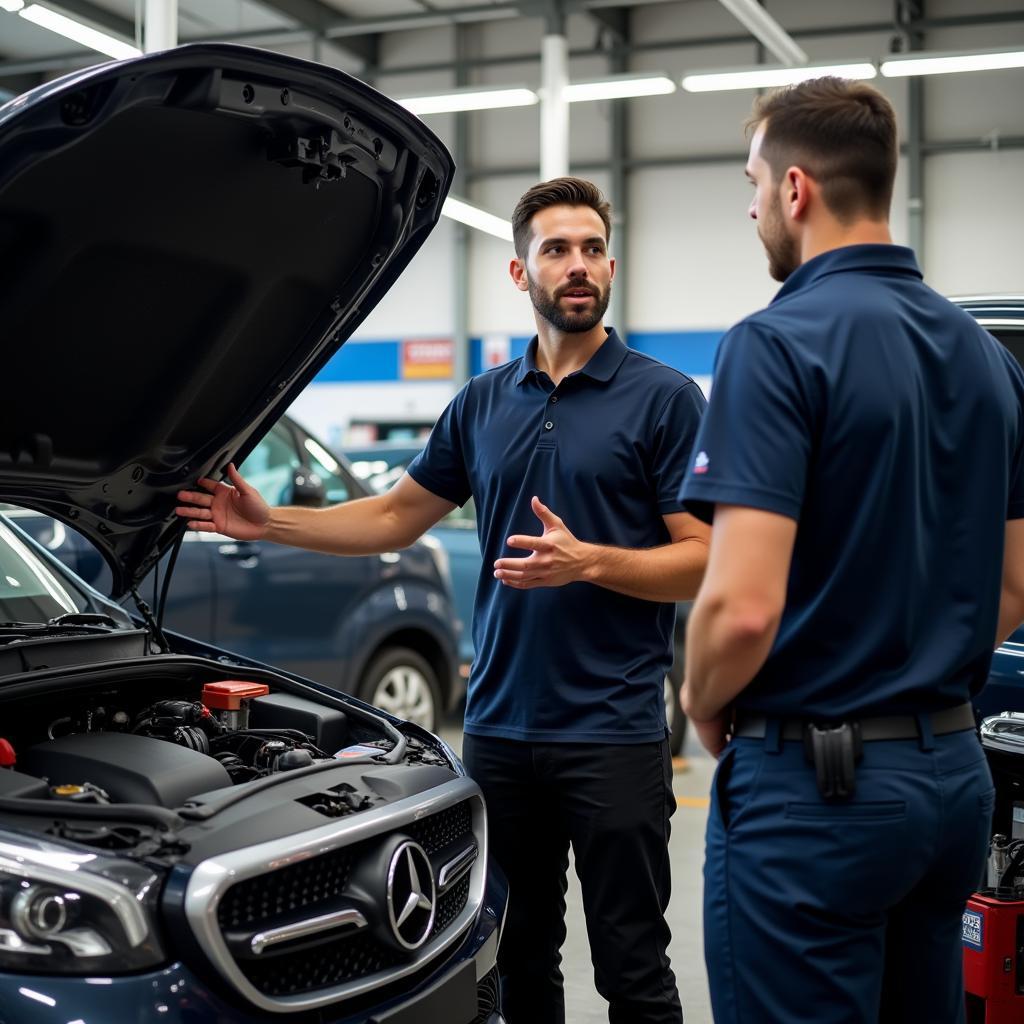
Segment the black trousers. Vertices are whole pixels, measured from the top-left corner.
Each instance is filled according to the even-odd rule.
[[[672,772],[668,741],[630,745],[535,743],[465,735],[464,763],[486,797],[491,851],[510,882],[510,905],[497,961],[503,984],[503,1011],[509,1024],[564,1024],[565,1012],[560,949],[567,933],[564,921],[569,847],[571,842],[581,889],[597,991],[609,1002],[610,1024],[681,1024],[682,1012],[667,952],[670,933],[664,915],[670,897],[669,820],[676,806],[672,790]]]

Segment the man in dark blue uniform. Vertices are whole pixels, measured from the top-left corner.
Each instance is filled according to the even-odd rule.
[[[755,191],[751,209],[775,279],[785,282],[770,306],[732,328],[719,350],[712,396],[682,493],[688,510],[714,525],[707,575],[689,621],[684,705],[710,751],[720,753],[707,832],[705,879],[706,956],[716,1022],[855,1024],[963,1021],[960,926],[964,902],[981,877],[993,800],[991,780],[973,726],[969,698],[984,682],[994,644],[1024,618],[1024,476],[1022,470],[1024,376],[1012,358],[968,316],[925,286],[911,250],[892,245],[887,222],[898,152],[895,117],[889,102],[870,86],[824,78],[766,97],[756,106],[747,172]]]
[[[201,480],[202,491],[180,493],[191,527],[245,539],[265,539],[341,554],[373,553],[407,545],[456,506],[475,498],[484,564],[475,598],[473,663],[465,719],[464,760],[487,798],[491,848],[510,881],[510,906],[498,956],[509,1024],[561,1024],[565,1019],[560,963],[570,842],[581,883],[597,989],[608,1000],[612,1024],[681,1024],[680,1003],[668,957],[669,817],[675,808],[663,697],[663,678],[671,665],[674,601],[693,597],[706,564],[708,528],[683,510],[678,493],[705,401],[691,378],[634,351],[603,325],[615,265],[608,252],[611,214],[595,185],[567,177],[537,185],[522,198],[513,216],[516,256],[511,262],[512,281],[533,300],[537,333],[524,357],[470,380],[442,415],[424,450],[388,494],[322,510],[269,508],[231,467],[231,486]]]

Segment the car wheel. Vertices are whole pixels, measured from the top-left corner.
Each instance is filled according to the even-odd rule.
[[[395,647],[384,650],[374,658],[362,676],[357,695],[363,700],[395,716],[434,731],[439,723],[441,700],[440,690],[434,670],[420,654],[408,648]]]
[[[673,673],[667,673],[664,678],[664,696],[666,711],[666,720],[670,729],[669,742],[672,756],[679,756],[684,745],[688,721],[679,704],[680,683],[675,680]]]

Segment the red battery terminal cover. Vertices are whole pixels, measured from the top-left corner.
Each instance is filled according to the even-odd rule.
[[[14,766],[16,762],[16,754],[14,748],[6,739],[0,738],[0,768],[9,768]]]
[[[204,685],[201,699],[203,704],[210,708],[221,710],[235,711],[240,710],[242,701],[270,694],[270,688],[265,684],[254,683],[237,680],[224,680]]]

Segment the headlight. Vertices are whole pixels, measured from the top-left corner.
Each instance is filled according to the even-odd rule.
[[[428,548],[433,559],[436,569],[446,586],[450,586],[450,561],[448,553],[441,542],[435,537],[429,534],[425,534],[420,538],[422,543]]]
[[[133,972],[160,964],[166,959],[154,927],[155,906],[159,895],[159,876],[143,865],[57,844],[0,832],[0,969],[53,974],[109,974]]]

